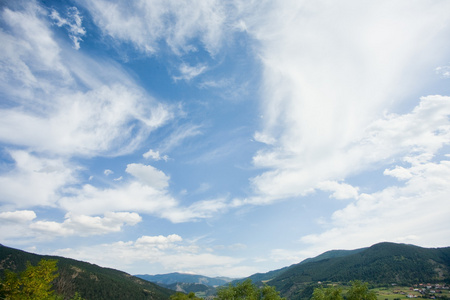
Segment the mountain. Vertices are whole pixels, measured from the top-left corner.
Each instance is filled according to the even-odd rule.
[[[27,260],[34,266],[42,259],[57,259],[58,273],[61,275],[54,281],[54,288],[56,293],[62,295],[67,299],[72,297],[76,291],[85,299],[111,300],[115,299],[120,300],[133,299],[169,299],[170,295],[174,294],[174,291],[159,286],[155,284],[114,269],[105,268],[89,263],[67,258],[55,256],[40,255],[34,254],[0,245],[0,276],[3,276],[4,270],[8,269],[14,272],[20,272],[25,270]]]
[[[358,253],[367,249],[368,248],[359,248],[361,249],[349,250],[331,250],[323,253],[315,257],[306,259],[299,263],[301,264],[319,261],[326,259],[333,258],[342,257],[357,253]]]
[[[246,278],[233,281],[232,283],[241,282],[247,279],[251,279],[253,283],[254,282],[267,282],[275,278],[288,270],[296,267],[301,264],[309,263],[331,258],[342,257],[357,253],[362,251],[367,248],[361,248],[363,249],[347,250],[331,250],[312,258],[308,258],[297,264],[264,273],[257,273],[250,276]]]
[[[379,243],[368,248],[339,252],[327,252],[317,257],[292,266],[266,283],[275,286],[282,296],[291,299],[302,299],[309,298],[316,283],[322,281],[346,283],[353,280],[360,280],[379,285],[395,283],[400,284],[409,284],[431,282],[450,282],[450,247],[442,248],[423,248],[412,245],[389,243]]]
[[[197,297],[205,298],[211,296],[213,296],[217,294],[217,290],[215,287],[209,286],[203,284],[195,283],[183,283],[177,282],[179,283],[173,283],[168,285],[160,284],[162,286],[166,288],[168,288],[177,292],[180,292],[188,294],[192,292],[196,294]]]
[[[206,276],[189,274],[181,273],[168,273],[170,274],[146,275],[135,275],[135,276],[145,280],[159,284],[169,285],[176,283],[192,283],[203,284],[212,287],[223,285],[233,280],[231,278],[221,277],[212,278]]]

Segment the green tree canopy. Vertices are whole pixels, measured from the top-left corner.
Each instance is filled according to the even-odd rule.
[[[238,283],[234,286],[230,284],[228,287],[219,288],[218,293],[218,300],[236,300],[240,299],[251,300],[282,300],[285,298],[281,298],[275,288],[270,286],[265,285],[260,288],[253,284],[252,285],[252,280],[248,279],[240,283]]]
[[[350,281],[351,286],[346,295],[346,300],[378,300],[375,292],[369,290],[367,283],[359,281],[360,280]],[[312,300],[343,300],[342,291],[341,287],[335,286],[330,286],[325,288],[321,287],[314,289]]]
[[[27,262],[27,269],[19,274],[15,273],[5,269],[5,277],[0,286],[0,295],[6,299],[15,300],[15,299],[26,300],[39,300],[54,299],[52,287],[52,281],[59,276],[57,273],[57,260],[48,260],[42,259],[36,267]]]
[[[201,298],[196,297],[194,292],[190,292],[189,294],[185,294],[180,292],[178,292],[172,295],[171,295],[170,299],[173,300],[188,300],[195,299],[193,300],[199,299],[203,299]]]
[[[343,300],[342,291],[341,287],[335,286],[330,286],[325,288],[323,287],[315,288],[312,296],[312,300]]]
[[[350,300],[377,300],[377,297],[375,292],[374,291],[370,291],[368,287],[368,283],[357,280],[351,282],[351,287],[347,293],[347,299]]]

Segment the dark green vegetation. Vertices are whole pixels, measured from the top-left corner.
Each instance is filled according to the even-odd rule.
[[[377,296],[375,292],[369,289],[368,284],[357,280],[351,282],[351,285],[348,291],[346,292],[345,299],[350,300],[377,300]],[[311,300],[344,300],[342,289],[342,287],[332,285],[327,287],[320,287],[315,289],[312,296]]]
[[[285,267],[281,269],[276,270],[265,273],[257,273],[252,275],[247,279],[251,279],[254,282],[264,282],[275,278],[283,273],[289,269],[294,268],[299,265],[307,263],[310,263],[327,259],[346,256],[360,252],[368,248],[361,248],[363,249],[349,250],[334,250],[328,251],[313,258],[309,258],[304,260],[298,264],[293,265],[289,267]],[[241,282],[246,279],[241,279],[234,282]]]
[[[82,298],[89,299],[116,299],[120,300],[133,299],[168,299],[174,292],[147,281],[141,279],[120,271],[112,269],[100,267],[96,265],[62,257],[37,255],[3,246],[0,246],[0,275],[3,279],[5,275],[5,270],[9,270],[15,273],[25,272],[27,266],[27,262],[35,266],[43,259],[48,260],[57,260],[57,266],[59,275],[53,282],[53,288],[55,293],[61,295],[66,299],[74,298],[76,291]]]
[[[17,273],[7,270],[5,270],[4,278],[0,282],[0,299],[19,300],[44,300],[57,299],[52,288],[52,283],[59,275],[57,272],[57,260],[41,260],[35,267],[28,262],[26,268],[23,272]]]
[[[368,283],[373,286],[387,285],[393,283],[407,285],[426,282],[450,282],[450,247],[430,249],[411,245],[388,243],[380,243],[368,248],[351,251],[329,251],[313,259],[282,269],[281,273],[271,272],[277,276],[264,279],[267,284],[275,287],[283,297],[290,299],[309,299],[315,288],[320,287],[319,282],[336,282],[347,283],[354,280],[360,280]]]
[[[217,296],[218,300],[236,300],[240,299],[257,300],[284,300],[275,289],[276,288],[266,285],[261,286],[263,287],[258,287],[252,283],[250,279],[245,280],[245,281],[234,284],[236,285],[230,284],[226,287],[222,287],[218,289]]]

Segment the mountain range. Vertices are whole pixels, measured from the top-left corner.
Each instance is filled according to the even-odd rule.
[[[450,283],[450,247],[440,248],[424,248],[412,245],[389,243],[379,243],[367,248],[351,250],[332,250],[315,257],[281,269],[268,272],[255,274],[249,277],[255,284],[265,283],[276,288],[282,296],[288,299],[310,299],[313,291],[319,284],[329,282],[346,284],[353,280],[362,280],[374,286],[390,285],[394,283],[399,285],[425,283]],[[168,299],[175,291],[203,293],[201,295],[210,295],[214,293],[214,286],[230,283],[231,278],[214,278],[198,275],[175,273],[155,275],[139,275],[133,276],[120,271],[101,267],[91,264],[61,257],[36,255],[0,245],[0,276],[5,268],[15,271],[24,270],[26,261],[36,264],[40,259],[58,259],[58,264],[61,281],[59,288],[65,286],[65,293],[69,294],[78,291],[82,297],[89,299]]]
[[[222,277],[217,277],[213,278],[205,276],[199,275],[180,273],[177,272],[173,273],[153,275],[149,275],[145,274],[143,275],[135,275],[135,276],[154,283],[169,285],[175,283],[181,283],[179,282],[187,283],[202,284],[213,287],[218,286],[224,285],[233,280],[232,278]]]

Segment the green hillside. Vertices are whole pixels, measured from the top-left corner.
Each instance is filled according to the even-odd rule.
[[[34,266],[42,259],[54,259],[58,260],[58,271],[60,275],[54,282],[55,292],[62,295],[66,298],[72,297],[76,291],[85,299],[107,300],[148,299],[167,299],[175,292],[152,283],[130,275],[124,272],[108,268],[103,268],[93,264],[62,257],[38,255],[0,245],[0,276],[3,276],[4,270],[8,269],[14,272],[20,272],[25,270],[27,260]]]
[[[334,257],[302,263],[294,265],[267,283],[276,287],[284,297],[291,299],[298,299],[309,298],[311,292],[317,282],[341,282],[346,283],[352,280],[360,280],[379,285],[395,283],[400,284],[411,284],[425,282],[450,282],[450,247],[430,249],[409,245],[389,243],[380,243],[352,254],[338,257]]]
[[[254,283],[261,282],[267,282],[279,276],[288,270],[302,264],[338,257],[342,257],[357,253],[368,248],[361,248],[363,249],[347,250],[331,250],[312,258],[308,258],[304,260],[297,264],[264,273],[257,273],[250,276],[246,278],[235,280],[232,283],[234,284],[238,282],[242,282],[250,278]]]

